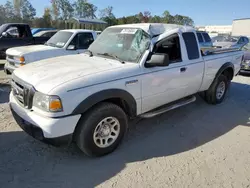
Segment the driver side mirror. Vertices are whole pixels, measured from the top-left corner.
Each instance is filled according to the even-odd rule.
[[[3,32],[2,35],[2,37],[8,37],[8,36],[7,32]]]
[[[150,60],[149,60],[145,63],[145,67],[147,68],[160,66],[158,67],[161,67],[168,66],[170,63],[168,54],[159,54],[155,53],[157,54],[152,54],[150,58]]]
[[[67,48],[67,50],[76,50],[76,46],[74,45],[69,45]]]

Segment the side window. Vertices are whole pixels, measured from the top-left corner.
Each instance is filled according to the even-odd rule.
[[[201,34],[202,33],[197,33],[197,38],[198,36],[199,43],[203,43],[203,38]]]
[[[19,27],[18,25],[19,37],[20,38],[24,38],[28,37],[28,33],[27,28],[26,26],[20,25]]]
[[[240,37],[239,41],[237,42],[240,44],[244,43],[243,37]]]
[[[77,43],[78,35],[76,35],[72,40],[69,45],[75,45],[73,46],[77,47]]]
[[[173,63],[181,62],[182,61],[181,50],[180,42],[179,37],[177,34],[175,34],[171,36],[165,39],[164,39],[156,44],[154,49],[154,53],[165,54],[163,53],[168,54],[170,62]]]
[[[203,33],[203,36],[205,40],[205,42],[211,42],[211,38],[210,37],[207,33]]]
[[[245,43],[249,43],[249,39],[245,37],[244,36],[244,41]]]
[[[78,49],[87,49],[94,40],[92,33],[79,33],[78,36]]]
[[[9,38],[18,38],[19,36],[19,32],[17,27],[11,27],[7,29],[6,32],[7,33]]]
[[[189,60],[191,60],[198,59],[199,57],[199,51],[198,46],[195,36],[196,35],[192,32],[187,32],[182,34],[186,47]]]
[[[51,37],[56,33],[54,32],[48,32],[44,33],[41,37]]]

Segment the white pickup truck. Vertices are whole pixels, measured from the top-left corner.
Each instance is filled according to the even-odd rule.
[[[115,150],[122,140],[127,129],[129,120],[136,117],[149,118],[195,101],[197,93],[201,93],[205,100],[211,104],[217,104],[222,102],[232,79],[239,71],[243,52],[238,50],[232,51],[216,51],[204,54],[200,51],[195,30],[191,27],[165,24],[132,24],[108,27],[90,46],[87,53],[53,58],[25,66],[15,70],[12,76],[12,91],[10,95],[10,105],[14,117],[22,129],[35,138],[41,141],[55,145],[76,142],[79,148],[89,156],[102,156]]]
[[[97,33],[91,30],[75,29],[71,29],[69,30],[62,30],[58,32],[52,37],[43,45],[34,45],[18,47],[11,48],[6,51],[6,58],[7,62],[4,68],[6,74],[11,74],[15,69],[19,67],[27,64],[33,62],[54,57],[62,56],[81,53],[85,51],[89,46],[97,37]]]

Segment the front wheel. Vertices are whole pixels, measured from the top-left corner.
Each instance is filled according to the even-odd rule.
[[[83,152],[89,156],[102,156],[112,152],[118,147],[122,140],[126,132],[128,125],[127,117],[124,111],[118,106],[114,104],[110,103],[101,103],[95,107],[82,117],[78,124],[75,134],[76,138],[76,142],[78,146]]]
[[[230,84],[230,80],[224,75],[220,75],[212,84],[210,88],[206,91],[205,91],[203,96],[207,103],[212,104],[220,104],[224,99]]]

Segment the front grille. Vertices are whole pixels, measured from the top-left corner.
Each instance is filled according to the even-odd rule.
[[[14,60],[14,56],[8,55],[7,54],[7,58],[13,60]]]
[[[20,79],[14,75],[13,76],[11,84],[12,86],[12,91],[15,98],[16,98],[20,105],[28,109],[30,109],[32,108],[33,98],[35,91],[35,89],[31,86],[33,85],[28,84]]]

